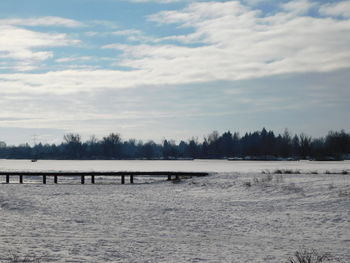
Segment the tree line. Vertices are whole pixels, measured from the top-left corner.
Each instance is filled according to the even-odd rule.
[[[349,155],[350,151],[350,134],[343,130],[339,131],[330,131],[325,137],[315,138],[304,134],[296,135],[291,135],[289,131],[285,130],[283,134],[277,134],[264,128],[260,131],[246,133],[242,136],[237,132],[232,133],[228,131],[221,134],[215,131],[205,137],[201,142],[196,138],[192,138],[187,141],[181,141],[177,143],[173,140],[164,139],[162,143],[157,143],[151,140],[146,142],[131,139],[123,141],[119,133],[111,133],[100,140],[94,136],[84,142],[79,134],[71,133],[64,135],[63,142],[59,144],[44,144],[40,143],[30,147],[29,143],[16,146],[7,146],[5,142],[0,142],[0,158],[5,159],[122,159],[185,159],[200,158],[207,159],[226,158],[267,159],[283,158],[329,160],[339,160]]]

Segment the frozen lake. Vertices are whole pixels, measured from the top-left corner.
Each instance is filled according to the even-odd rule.
[[[82,170],[86,171],[139,170],[209,171],[217,173],[210,176],[183,180],[179,183],[147,180],[133,185],[107,184],[102,185],[58,184],[0,184],[0,262],[6,262],[7,254],[12,253],[22,256],[29,254],[41,258],[41,262],[177,262],[215,262],[283,263],[297,250],[304,246],[330,253],[345,262],[350,261],[350,174],[322,174],[321,171],[337,171],[350,170],[350,162],[261,162],[212,160],[178,161],[40,161],[33,163],[27,160],[19,161],[0,160],[0,170]],[[261,170],[289,169],[298,170],[309,174],[264,175]],[[318,171],[318,174],[310,174],[311,171]]]
[[[280,168],[298,170],[308,172],[313,171],[317,171],[321,173],[327,171],[335,171],[350,170],[350,161],[319,162],[315,161],[238,161],[216,160],[171,161],[160,160],[162,161],[135,160],[125,161],[121,160],[101,161],[100,160],[76,161],[39,160],[38,162],[32,162],[29,160],[0,160],[0,171],[26,170],[31,171],[192,171],[215,172],[238,172],[242,173],[259,172],[266,170],[272,171]]]

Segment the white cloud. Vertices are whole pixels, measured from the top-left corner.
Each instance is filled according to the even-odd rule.
[[[141,3],[146,2],[152,2],[165,4],[168,3],[183,2],[188,2],[192,0],[131,0],[131,2]]]
[[[99,26],[107,28],[111,28],[116,29],[114,28],[119,28],[119,26],[115,21],[105,20],[94,20],[89,22],[89,25],[95,26]]]
[[[246,13],[249,15],[250,11],[249,9],[242,5],[237,1],[229,1],[227,2],[199,2],[190,4],[187,8],[179,11],[164,11],[149,17],[149,20],[163,24],[168,23],[166,24],[176,23],[181,24],[184,26],[192,27],[196,27],[196,24],[200,22],[211,22],[209,21],[215,22],[214,18],[235,18]]]
[[[127,41],[134,42],[159,42],[163,40],[161,39],[146,35],[145,33],[139,30],[135,29],[128,29],[124,30],[113,31],[101,32],[92,31],[88,32],[85,32],[85,35],[89,37],[108,37],[115,36],[124,37]]]
[[[300,1],[296,6],[288,5],[289,10],[271,16],[261,17],[258,11],[251,10],[235,1],[229,2],[210,2],[194,3],[180,11],[167,11],[151,16],[149,20],[164,24],[179,24],[180,26],[193,28],[194,32],[187,35],[169,36],[185,43],[191,42],[196,43],[201,42],[204,46],[196,47],[186,47],[175,45],[162,45],[117,46],[113,47],[124,51],[126,59],[122,61],[121,65],[140,69],[145,69],[152,72],[157,71],[160,75],[170,77],[177,76],[181,80],[190,79],[194,81],[203,80],[233,80],[251,78],[286,73],[292,73],[312,71],[329,71],[344,67],[350,67],[350,20],[339,21],[327,18],[323,19],[304,16],[299,16],[300,11],[309,9],[312,5],[305,1]]]
[[[142,32],[143,31],[132,29],[128,29],[130,30],[121,30],[110,33],[113,35],[126,37],[127,40],[133,42],[155,42],[158,40],[154,38],[146,35]]]
[[[261,3],[265,2],[269,2],[269,0],[245,0],[241,1],[248,5],[255,6]]]
[[[73,93],[83,91],[89,91],[109,88],[110,89],[126,88],[135,87],[143,85],[151,85],[156,83],[177,82],[175,79],[171,80],[166,76],[162,76],[158,72],[152,73],[145,70],[124,71],[110,70],[64,70],[38,74],[29,74],[25,73],[19,74],[0,74],[0,85],[8,87],[8,92],[19,93],[25,92],[38,93],[58,93],[56,94]]]
[[[48,50],[42,50],[47,48],[74,45],[79,44],[78,40],[71,39],[67,34],[61,33],[44,33],[24,28],[24,27],[30,27],[43,26],[50,27],[55,26],[70,27],[80,27],[84,25],[77,21],[60,17],[46,16],[48,17],[42,17],[22,19],[23,18],[7,19],[0,19],[0,58],[8,60],[7,69],[12,69],[18,71],[31,71],[42,65],[44,61],[53,57],[54,55],[52,51]]]
[[[46,17],[42,17],[23,19],[19,18],[9,19],[1,19],[0,21],[0,25],[12,25],[31,26],[53,26],[74,27],[80,27],[84,25],[82,23],[75,20],[60,17],[56,17],[48,16]]]
[[[70,57],[64,57],[54,60],[59,63],[64,63],[76,61],[86,61],[93,60],[93,57],[87,56],[74,56]]]
[[[335,16],[342,16],[348,18],[350,18],[350,1],[342,1],[340,2],[331,4],[327,4],[321,7],[319,10],[321,14]]]
[[[261,16],[260,12],[249,8],[236,1],[226,2],[200,2],[192,3],[182,10],[161,12],[150,17],[150,20],[163,24],[175,24],[193,29],[192,33],[180,35],[171,35],[160,40],[170,39],[180,41],[182,45],[155,43],[138,45],[114,44],[104,46],[104,48],[117,49],[123,52],[121,56],[116,57],[115,65],[134,69],[130,71],[110,70],[68,70],[36,74],[14,74],[0,75],[4,86],[9,86],[15,91],[31,90],[35,92],[51,91],[57,93],[62,93],[109,88],[114,89],[136,87],[147,85],[181,84],[221,80],[230,81],[275,75],[306,72],[322,72],[335,70],[341,68],[350,67],[350,20],[337,20],[330,18],[318,18],[307,16],[300,16],[300,12],[294,12],[308,7],[304,4],[270,16]],[[30,50],[37,37],[31,36],[31,40],[16,41],[9,45],[8,49],[16,42],[31,43],[29,47],[23,44],[25,48],[18,48],[16,55],[26,57],[20,51],[30,51],[27,56],[32,57],[38,56],[38,60],[43,60],[53,54],[34,52]],[[72,42],[65,36],[58,37],[60,41],[48,39],[40,35],[39,39],[45,43],[34,46],[64,45]],[[128,36],[144,36],[140,31],[132,30],[115,31],[116,34]],[[182,43],[201,44],[193,46],[187,46]],[[34,34],[25,30],[23,33]],[[13,34],[16,36],[24,34]]]
[[[274,85],[283,90],[285,101],[267,100],[261,95],[240,94],[237,90],[242,82],[230,83],[232,81],[284,74],[291,76],[295,73],[335,71],[342,68],[350,68],[350,20],[332,17],[346,14],[336,10],[338,5],[320,5],[320,10],[326,17],[313,17],[305,15],[313,4],[307,1],[291,2],[283,6],[280,13],[269,15],[253,9],[236,1],[224,2],[193,2],[182,10],[161,12],[148,18],[162,25],[171,24],[191,32],[187,34],[171,34],[157,38],[151,37],[140,31],[133,29],[123,30],[111,29],[110,22],[91,22],[92,28],[86,34],[97,36],[105,33],[93,32],[95,25],[110,27],[107,33],[124,37],[128,40],[142,42],[147,44],[138,44],[112,43],[103,47],[112,50],[100,52],[109,56],[103,60],[111,59],[110,52],[118,50],[112,62],[119,68],[124,67],[133,69],[127,70],[95,69],[93,63],[103,58],[92,57],[83,50],[79,55],[56,58],[51,47],[76,45],[80,42],[67,34],[55,33],[42,33],[20,27],[24,22],[0,22],[0,69],[5,70],[11,67],[19,72],[0,73],[0,86],[2,109],[0,116],[4,118],[0,125],[11,127],[58,127],[68,130],[94,132],[100,130],[101,134],[129,125],[138,124],[140,119],[154,120],[159,117],[161,122],[177,117],[201,116],[232,114],[231,108],[220,99],[213,101],[209,93],[207,101],[197,98],[198,93],[205,93],[201,89],[193,91],[188,97],[195,97],[195,105],[192,110],[183,100],[172,97],[176,92],[170,88],[166,96],[157,96],[165,90],[158,88],[146,95],[142,94],[145,88],[152,86],[167,88],[171,85],[194,84],[208,82],[213,90],[225,82],[230,90],[225,96],[234,95],[238,106],[232,108],[241,114],[240,107],[245,95],[248,111],[260,111],[268,109],[294,108],[307,103],[292,98],[311,98],[318,99],[317,105],[324,105],[327,101],[337,105],[348,105],[348,90],[345,84],[340,85],[332,79],[327,83],[315,83],[316,89],[309,95],[299,81],[294,84],[302,95],[290,98],[295,79],[303,79],[305,75],[300,75]],[[259,92],[261,82],[269,79],[257,79],[252,85],[241,87],[243,91],[253,90]],[[53,57],[58,64],[54,71],[45,72],[44,62]],[[42,73],[20,73],[42,67]],[[158,107],[154,107],[154,100],[147,100],[153,96],[160,100]],[[176,102],[170,109],[167,101],[172,99]],[[111,92],[101,98],[97,98],[99,93]],[[44,22],[28,22],[33,25],[44,25]],[[23,119],[15,121],[6,120],[7,117]],[[270,81],[262,90],[269,90]],[[325,82],[329,77],[323,77],[319,82]],[[349,72],[344,70],[340,76],[344,76]],[[185,89],[192,90],[193,86],[188,85]],[[129,91],[128,88],[138,88],[139,90]],[[323,84],[325,91],[318,90]],[[275,91],[276,98],[282,98]],[[151,124],[147,128],[151,129],[155,126]],[[85,61],[89,61],[88,65],[83,65]],[[140,129],[135,129],[138,135]],[[167,109],[163,109],[166,102]],[[217,109],[223,106],[224,110]],[[230,103],[235,103],[234,98]]]
[[[300,14],[304,14],[308,12],[310,9],[316,5],[316,3],[308,1],[309,0],[298,0],[294,1],[290,1],[286,3],[282,4],[282,8],[292,13]]]
[[[43,33],[29,30],[10,25],[0,25],[0,57],[4,59],[16,60],[17,62],[15,69],[22,71],[32,70],[42,62],[53,57],[53,53],[50,51],[37,50],[41,48],[75,45],[80,42],[77,40],[70,39],[67,34],[51,33]]]
[[[121,30],[113,32],[114,35],[128,36],[131,35],[139,35],[143,34],[142,31],[133,29],[129,29],[131,30]]]

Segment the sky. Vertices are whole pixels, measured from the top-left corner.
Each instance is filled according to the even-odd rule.
[[[182,0],[62,0],[58,1],[36,0],[0,0],[0,140],[9,144],[32,143],[35,134],[36,140],[45,143],[60,143],[65,133],[79,133],[85,141],[92,135],[101,138],[112,132],[120,133],[125,140],[132,138],[159,142],[163,139],[186,140],[196,136],[199,140],[216,129],[221,133],[229,130],[243,133],[267,128],[281,134],[287,127],[291,133],[305,133],[314,137],[324,136],[331,130],[350,129],[350,1],[283,0],[200,1]]]

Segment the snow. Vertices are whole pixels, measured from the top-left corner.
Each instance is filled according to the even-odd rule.
[[[150,170],[171,168],[177,170],[208,170],[216,172],[207,177],[186,179],[176,183],[148,178],[136,178],[134,185],[121,185],[118,178],[112,185],[113,179],[102,179],[105,184],[81,185],[75,180],[56,185],[52,184],[44,185],[34,179],[28,184],[0,184],[0,262],[4,261],[8,252],[12,251],[20,255],[31,254],[43,258],[42,262],[264,262],[286,262],[287,258],[303,246],[329,252],[346,262],[350,260],[350,174],[305,174],[309,171],[334,170],[340,171],[349,169],[349,162],[326,163],[274,162],[248,162],[210,161],[190,162],[174,161],[166,167],[166,160],[161,163],[135,163],[131,170]],[[96,169],[94,170],[125,169],[120,162],[87,161],[83,164],[78,162],[38,161],[33,170],[49,170],[50,165],[52,170]],[[291,169],[292,166],[305,172],[301,174],[268,175],[261,174],[261,170],[282,168]],[[1,169],[27,169],[32,164],[28,161],[18,161],[16,167],[8,165],[7,160],[1,160],[0,165]]]
[[[272,171],[280,168],[298,170],[307,172],[314,171],[322,172],[329,171],[335,171],[350,170],[350,160],[346,161],[332,161],[328,162],[310,161],[238,161],[216,160],[195,160],[191,161],[179,160],[175,161],[159,160],[110,160],[104,161],[98,160],[80,161],[68,160],[64,161],[40,160],[37,162],[31,162],[28,160],[0,160],[0,171],[7,171],[25,170],[30,171],[116,171],[192,171],[215,172],[239,172],[243,173],[254,172],[260,172],[263,170],[268,170]]]

